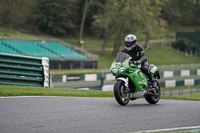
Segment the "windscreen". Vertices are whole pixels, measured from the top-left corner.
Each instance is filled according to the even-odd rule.
[[[131,57],[127,54],[122,52],[120,52],[119,54],[118,52],[117,59],[116,57],[115,62],[119,62],[123,63],[125,61],[129,58]]]

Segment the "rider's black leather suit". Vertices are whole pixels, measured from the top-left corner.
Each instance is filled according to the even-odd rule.
[[[121,51],[128,54],[132,57],[132,61],[137,61],[141,62],[141,70],[144,74],[148,75],[147,76],[150,80],[151,81],[155,80],[153,79],[153,75],[151,73],[149,68],[149,64],[147,60],[147,57],[145,55],[144,49],[141,45],[135,44],[135,47],[133,49],[129,50],[128,50],[125,48]]]

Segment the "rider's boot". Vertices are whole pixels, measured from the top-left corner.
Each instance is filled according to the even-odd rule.
[[[154,78],[152,74],[150,74],[150,80],[152,83],[152,88],[157,88],[157,82],[155,78]]]

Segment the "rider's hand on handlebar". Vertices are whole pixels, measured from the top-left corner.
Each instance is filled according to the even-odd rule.
[[[135,61],[133,61],[135,65],[137,65],[141,64],[141,61],[139,60]]]
[[[139,65],[141,64],[141,61],[139,60],[135,61],[131,60],[130,63],[130,64]]]
[[[133,60],[130,60],[130,64],[135,64]]]

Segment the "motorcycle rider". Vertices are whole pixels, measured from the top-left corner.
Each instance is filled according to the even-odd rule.
[[[147,57],[145,56],[145,52],[143,47],[141,45],[137,44],[137,39],[135,35],[131,34],[130,34],[125,37],[125,48],[121,51],[128,54],[132,57],[132,59],[133,63],[137,65],[141,64],[141,71],[145,74],[146,74],[149,79],[152,83],[152,87],[155,88],[157,87],[157,83],[155,79],[150,71],[149,64],[147,60]]]

